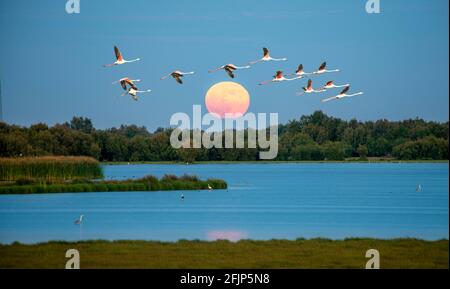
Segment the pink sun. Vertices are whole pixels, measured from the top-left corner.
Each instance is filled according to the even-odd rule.
[[[210,113],[214,114],[223,118],[227,117],[238,118],[244,115],[247,111],[249,107],[250,101],[250,97],[248,91],[241,85],[237,83],[233,82],[221,82],[213,85],[207,92],[205,98],[205,103],[207,108]]]

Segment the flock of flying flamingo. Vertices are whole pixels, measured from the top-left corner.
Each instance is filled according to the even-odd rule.
[[[328,73],[339,72],[339,69],[334,69],[330,70],[326,68],[327,63],[323,62],[318,69],[312,72],[305,72],[302,64],[299,65],[295,73],[288,75],[294,77],[290,78],[286,78],[282,71],[277,71],[271,80],[265,81],[258,84],[261,85],[265,85],[271,83],[277,83],[287,81],[292,81],[304,78],[308,78],[307,86],[302,88],[304,90],[296,94],[299,95],[317,93],[322,93],[330,89],[337,88],[344,88],[339,94],[322,100],[322,102],[327,102],[333,100],[338,100],[364,94],[361,92],[349,94],[350,84],[336,85],[333,81],[329,81],[321,87],[314,89],[312,81],[310,77],[321,75]],[[251,68],[251,66],[260,62],[277,61],[287,61],[287,58],[274,58],[270,56],[269,49],[264,47],[262,58],[249,62],[249,65],[243,66],[237,66],[233,64],[226,64],[207,72],[212,73],[220,70],[224,70],[230,78],[235,78],[235,71],[238,70]],[[134,100],[138,100],[137,94],[151,92],[151,90],[139,90],[135,83],[140,81],[140,79],[132,79],[125,77],[113,82],[113,84],[120,83],[121,86],[125,91],[122,96],[129,94]],[[116,61],[110,64],[103,65],[106,67],[110,67],[135,62],[140,60],[140,57],[133,60],[125,60],[122,55],[117,46],[114,46]],[[195,73],[194,71],[188,72],[184,72],[177,70],[161,77],[161,80],[171,77],[176,80],[179,84],[183,84],[182,78],[187,75],[191,75]]]

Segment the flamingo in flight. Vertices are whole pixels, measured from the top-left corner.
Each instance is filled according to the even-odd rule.
[[[127,90],[127,85],[135,89],[137,89],[136,84],[135,86],[134,82],[139,82],[142,80],[138,79],[134,80],[127,78],[129,77],[125,77],[118,80],[119,81],[115,81],[111,84],[121,83],[120,84],[124,90]]]
[[[312,80],[310,78],[306,87],[302,87],[303,91],[303,92],[296,94],[299,95],[314,93],[320,93],[325,91],[326,90],[322,88],[317,90],[313,88],[312,84]]]
[[[137,101],[138,99],[137,94],[140,93],[144,93],[151,92],[151,90],[150,89],[142,91],[138,90],[136,86],[132,87],[130,87],[126,92],[121,95],[124,96],[127,94],[129,94],[132,98],[133,100]]]
[[[341,99],[355,96],[364,94],[362,93],[364,92],[360,92],[353,94],[347,94],[350,88],[350,86],[346,86],[338,95],[325,99],[323,99],[322,102],[327,102],[331,100],[337,100]]]
[[[193,72],[183,72],[176,70],[178,71],[173,71],[173,72],[165,76],[161,77],[161,80],[165,79],[170,76],[174,78],[179,84],[183,84],[182,77],[185,75],[191,75],[195,73]]]
[[[140,60],[140,58],[139,58],[132,60],[125,60],[122,55],[117,46],[114,46],[114,50],[116,58],[116,61],[113,63],[104,65],[104,67],[109,67],[117,65],[121,65],[127,63],[135,62]]]
[[[248,69],[251,67],[249,66],[244,66],[240,67],[233,64],[228,64],[221,66],[215,69],[207,71],[210,73],[212,73],[216,71],[224,69],[231,78],[234,78],[235,76],[233,72],[236,70],[243,69]]]
[[[327,70],[326,67],[327,63],[325,62],[323,62],[320,66],[318,70],[313,72],[312,74],[314,75],[318,75],[326,73],[337,72],[341,71],[339,69]]]
[[[314,74],[312,73],[307,73],[304,71],[303,64],[300,64],[294,74],[290,74],[293,75],[299,76],[297,77],[299,78],[303,78],[304,76]]]
[[[347,87],[351,85],[349,84],[339,85],[335,85],[333,81],[329,81],[321,88],[326,89],[338,88]]]
[[[269,49],[265,47],[263,49],[263,57],[260,59],[250,62],[251,65],[255,64],[259,62],[276,61],[287,61],[287,58],[272,58],[269,53]]]
[[[273,82],[277,82],[290,81],[298,79],[299,78],[285,78],[282,71],[277,71],[275,76],[274,76],[272,80],[266,81],[258,84],[261,85],[265,85]]]

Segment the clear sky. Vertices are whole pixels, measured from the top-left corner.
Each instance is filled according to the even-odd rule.
[[[143,125],[152,130],[158,127],[168,127],[170,116],[177,111],[192,114],[192,104],[201,104],[205,112],[204,96],[210,85],[229,79],[224,72],[208,74],[209,69],[228,63],[242,65],[261,56],[263,46],[270,48],[273,57],[287,57],[290,61],[258,64],[248,71],[238,71],[236,81],[246,87],[251,97],[250,112],[278,112],[281,124],[319,109],[330,115],[347,119],[373,120],[383,118],[394,120],[419,117],[429,120],[447,121],[449,117],[449,61],[448,0],[381,0],[381,14],[366,14],[364,0],[295,0],[289,1],[237,0],[215,1],[81,0],[81,13],[69,15],[65,10],[65,0],[54,1],[0,0],[0,30],[2,37],[0,48],[0,74],[2,85],[4,119],[8,122],[23,125],[41,122],[52,124],[69,120],[73,115],[90,117],[98,129],[126,124]],[[321,97],[333,94],[300,96],[294,95],[306,82],[302,80],[261,87],[257,83],[271,78],[276,70],[293,71],[302,62],[307,72],[315,69],[323,61],[327,61],[330,68],[339,68],[342,72],[313,79],[319,84],[331,79],[339,83],[351,83],[353,92],[364,91],[366,95],[342,101],[320,103]],[[142,79],[141,89],[152,89],[152,93],[143,95],[137,103],[127,97],[120,97],[122,90],[111,82],[124,76]],[[127,59],[141,57],[143,61],[106,69],[101,66],[114,61],[113,45],[118,45]],[[196,75],[186,78],[185,85],[179,85],[172,80],[160,81],[160,77],[175,69],[196,71]]]

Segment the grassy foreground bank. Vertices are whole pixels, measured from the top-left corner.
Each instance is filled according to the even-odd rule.
[[[64,268],[66,262],[65,253],[68,249],[77,249],[80,253],[80,260],[81,268],[351,268],[364,269],[367,259],[364,253],[369,249],[377,249],[380,254],[380,268],[449,268],[449,240],[434,241],[431,242],[413,239],[378,240],[374,239],[349,239],[341,241],[334,241],[323,239],[300,240],[295,241],[280,240],[262,241],[245,240],[234,243],[226,241],[207,242],[203,241],[179,241],[175,243],[170,243],[151,241],[86,241],[74,243],[64,242],[52,242],[33,245],[25,245],[16,243],[9,245],[0,245],[0,268]]]
[[[200,180],[197,176],[185,175],[179,177],[172,175],[166,175],[160,179],[153,176],[148,176],[138,179],[118,181],[95,181],[79,179],[63,182],[54,182],[28,181],[24,183],[20,180],[14,183],[0,185],[0,195],[5,194],[32,194],[55,193],[61,193],[70,192],[74,193],[89,192],[104,192],[127,191],[157,191],[180,190],[207,190],[209,185],[214,189],[227,189],[227,184],[224,180],[216,179]]]

